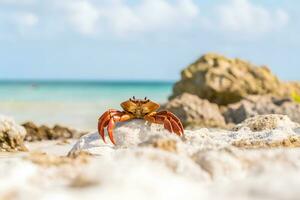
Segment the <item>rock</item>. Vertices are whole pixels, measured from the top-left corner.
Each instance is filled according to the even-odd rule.
[[[166,109],[172,112],[181,119],[184,126],[195,127],[195,126],[202,127],[226,127],[224,118],[221,113],[218,104],[210,103],[208,100],[199,98],[198,96],[186,93],[183,93],[166,103],[163,107],[163,109]]]
[[[157,142],[155,138],[150,139],[152,136],[155,137],[159,135],[161,140],[164,135],[169,140],[173,139],[174,141],[179,140],[179,138],[176,134],[172,134],[165,129],[164,129],[163,125],[159,124],[150,123],[144,120],[135,119],[130,121],[118,123],[116,125],[113,132],[115,141],[117,147],[129,147],[136,146],[140,144],[148,146],[148,143],[143,143],[149,140],[153,141],[153,146],[161,147],[163,143]],[[90,148],[90,146],[99,146],[100,149],[108,149],[108,152],[113,147],[108,136],[106,128],[105,127],[105,132],[106,140],[107,144],[104,143],[100,136],[98,132],[92,133],[87,134],[81,137],[77,143],[70,152],[75,152],[79,150],[85,150]],[[93,151],[89,153],[94,153]]]
[[[272,94],[276,96],[285,96],[290,95],[292,88],[296,85],[290,84],[284,84],[274,75],[271,72],[266,66],[258,67],[246,61],[238,59],[232,59],[216,54],[211,53],[203,56],[195,62],[184,69],[181,73],[181,80],[174,85],[173,93],[170,99],[172,99],[186,92],[191,94],[195,94],[201,98],[207,99],[211,102],[221,105],[225,105],[237,102],[249,95],[257,95]]]
[[[245,99],[240,101],[240,102],[228,105],[223,114],[224,117],[227,123],[233,123],[238,124],[250,117],[258,115],[271,114],[280,114],[287,115],[293,121],[300,123],[300,104],[293,101],[289,98],[280,98],[269,95],[257,96],[259,95],[252,95],[254,96],[249,96]]]
[[[232,135],[235,139],[231,141],[231,144],[236,147],[249,149],[264,148],[268,149],[273,148],[284,147],[289,148],[300,147],[300,140],[299,129],[300,125],[292,121],[286,115],[271,114],[267,115],[258,115],[254,117],[247,119],[243,123],[236,125],[233,129],[237,134],[232,133]]]
[[[40,126],[35,125],[33,122],[27,122],[21,125],[26,129],[27,134],[26,135],[25,140],[30,142],[35,141],[48,140],[63,139],[78,138],[82,135],[86,133],[75,130],[67,127],[56,125],[52,128],[49,127],[44,125]]]
[[[291,121],[287,116],[283,115],[274,114],[270,114],[268,115],[258,115],[256,116],[245,120],[243,123],[239,124],[232,129],[235,131],[237,131],[241,129],[246,127],[250,128],[250,130],[256,132],[254,131],[272,130],[277,129],[275,128],[286,127],[295,128],[299,127],[299,124],[296,123]]]
[[[12,152],[17,151],[27,151],[27,149],[23,142],[26,132],[24,128],[16,123],[13,119],[5,116],[0,116],[0,151]]]
[[[185,130],[185,137],[180,137],[165,130],[162,124],[150,124],[143,120],[133,120],[122,123],[118,123],[114,131],[114,135],[116,146],[112,145],[105,129],[106,142],[105,144],[97,132],[87,134],[81,137],[69,152],[70,155],[83,151],[95,155],[111,155],[115,149],[139,148],[144,147],[156,149],[162,151],[178,154],[185,154],[191,157],[198,151],[206,151],[212,149],[219,149],[234,146],[244,148],[256,148],[279,147],[296,147],[300,146],[299,125],[291,120],[286,116],[282,115],[265,115],[261,116],[257,116],[248,120],[243,123],[236,126],[233,130],[211,129],[203,128],[195,130]]]

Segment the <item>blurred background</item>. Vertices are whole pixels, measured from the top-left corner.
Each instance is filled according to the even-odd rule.
[[[216,1],[200,0],[46,0],[0,0],[0,113],[12,116],[19,122],[31,120],[36,122],[49,124],[60,123],[84,129],[94,129],[99,115],[108,108],[119,108],[119,103],[134,95],[141,98],[146,97],[161,103],[165,102],[171,94],[173,83],[180,79],[180,71],[207,52],[215,52],[230,57],[236,57],[247,60],[258,65],[268,65],[272,72],[283,80],[300,80],[299,41],[299,14],[300,2],[296,1],[220,0]]]

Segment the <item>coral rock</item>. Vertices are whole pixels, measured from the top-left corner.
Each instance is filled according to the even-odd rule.
[[[26,151],[27,149],[24,144],[23,141],[26,133],[25,129],[21,126],[20,126],[11,118],[3,116],[0,116],[0,151],[6,151],[10,152],[19,151]]]

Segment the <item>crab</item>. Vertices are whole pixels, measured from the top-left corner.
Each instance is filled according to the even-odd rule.
[[[116,144],[114,139],[113,130],[115,126],[116,122],[122,122],[134,119],[143,119],[152,123],[163,124],[165,129],[167,129],[169,132],[177,134],[179,136],[184,136],[184,131],[182,123],[176,115],[169,111],[165,111],[155,112],[159,109],[160,105],[152,101],[146,97],[143,99],[137,99],[133,96],[134,97],[120,104],[124,111],[120,111],[115,109],[110,109],[103,113],[100,117],[98,121],[98,131],[102,139],[106,143],[105,139],[104,128],[107,127],[107,132],[109,137],[111,141],[114,145]]]

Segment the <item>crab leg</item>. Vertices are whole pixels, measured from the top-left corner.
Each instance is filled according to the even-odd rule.
[[[173,130],[174,132],[180,136],[183,134],[183,133],[180,127],[176,121],[171,118],[169,118],[170,123],[172,124]]]
[[[158,115],[164,115],[164,116],[166,115],[170,117],[171,119],[175,121],[175,124],[179,125],[179,127],[182,133],[184,133],[184,129],[182,124],[179,118],[171,112],[167,111],[161,111],[156,114]]]
[[[163,124],[165,129],[167,129],[169,132],[174,133],[180,136],[183,135],[183,128],[181,128],[181,122],[179,121],[179,124],[176,120],[175,121],[173,116],[176,116],[174,115],[166,115],[169,113],[167,113],[168,111],[165,112],[153,113],[150,115],[146,115],[144,118],[144,119],[153,123],[156,123]],[[178,118],[176,119],[180,120]]]
[[[113,129],[115,126],[115,122],[119,120],[120,118],[121,117],[113,116],[109,121],[107,128],[107,131],[110,139],[113,144],[115,145],[115,143],[113,133]]]
[[[98,131],[104,142],[105,142],[104,130],[104,126],[105,128],[108,124],[111,117],[109,116],[111,115],[107,115],[105,118],[100,121],[99,120],[98,127]]]
[[[165,130],[166,129],[172,133],[173,131],[174,133],[171,122],[165,117],[164,121],[163,122]]]
[[[122,112],[112,109],[109,110],[104,113],[103,114],[99,119],[98,124],[98,131],[104,142],[105,142],[104,130],[104,126],[105,127],[107,126],[109,122],[112,117],[113,116],[117,114],[119,114]]]
[[[156,115],[155,117],[154,115],[154,123],[156,123],[163,124],[165,129],[167,129],[169,132],[174,133],[180,136],[181,135],[181,131],[178,131],[175,127],[174,129],[174,124],[171,123],[170,118],[169,120],[167,116],[160,115]]]

